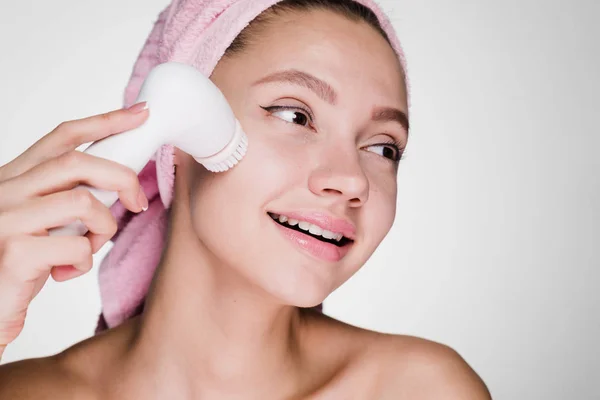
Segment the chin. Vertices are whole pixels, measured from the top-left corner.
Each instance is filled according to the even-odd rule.
[[[332,277],[326,277],[327,274],[319,275],[315,274],[311,269],[304,265],[291,265],[287,264],[284,269],[279,266],[279,270],[268,276],[261,279],[260,285],[264,291],[271,295],[277,302],[281,304],[303,308],[311,308],[320,305],[331,293],[336,286],[332,282]]]
[[[328,297],[329,293],[325,295],[309,296],[304,296],[292,299],[294,300],[288,303],[290,305],[301,308],[311,308],[316,307],[323,303],[326,298]]]

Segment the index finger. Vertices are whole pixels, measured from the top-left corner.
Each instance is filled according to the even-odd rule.
[[[10,171],[2,178],[11,178],[21,174],[43,162],[74,150],[82,144],[99,140],[109,136],[127,131],[140,126],[147,118],[149,114],[146,107],[146,103],[142,102],[125,109],[121,109],[81,119],[64,122],[59,125],[52,131],[40,139],[23,153],[4,167]]]

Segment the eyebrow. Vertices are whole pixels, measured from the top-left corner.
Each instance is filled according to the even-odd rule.
[[[373,121],[380,122],[397,122],[405,129],[408,134],[410,127],[409,120],[405,112],[398,109],[386,107],[382,107],[374,110],[371,117]]]
[[[294,69],[290,69],[273,73],[262,78],[253,83],[252,86],[269,83],[290,83],[304,87],[312,91],[320,98],[330,104],[335,105],[337,101],[337,94],[333,88],[326,82],[308,73]],[[374,110],[371,117],[372,121],[379,122],[398,122],[408,133],[409,129],[409,120],[406,113],[396,108],[384,107],[379,107]]]
[[[273,73],[262,78],[255,82],[252,86],[267,83],[278,83],[276,82],[290,83],[302,86],[314,92],[321,99],[335,106],[337,99],[337,95],[334,89],[329,84],[318,78],[308,73],[293,69]]]

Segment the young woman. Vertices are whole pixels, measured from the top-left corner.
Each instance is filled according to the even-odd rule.
[[[183,152],[175,150],[176,175],[168,217],[168,235],[142,312],[53,357],[21,361],[0,367],[0,398],[153,399],[490,399],[484,384],[457,353],[445,346],[418,338],[370,332],[332,319],[313,309],[363,265],[391,228],[395,213],[397,169],[409,136],[406,74],[390,39],[369,7],[347,0],[285,0],[265,9],[231,44],[209,77],[222,90],[249,138],[249,151],[241,163],[226,173],[210,173]],[[38,293],[50,273],[58,280],[70,279],[91,269],[91,255],[115,234],[117,225],[109,210],[75,186],[79,181],[119,192],[122,205],[135,214],[149,206],[135,174],[121,166],[73,151],[78,145],[139,126],[152,111],[138,105],[95,117],[63,123],[12,162],[0,168],[0,323],[0,344],[9,344],[20,332],[30,300]],[[47,237],[48,228],[70,222],[78,217],[91,229],[87,237]]]

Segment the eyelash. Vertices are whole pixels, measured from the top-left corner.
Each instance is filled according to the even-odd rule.
[[[390,139],[389,141],[375,144],[368,147],[374,146],[385,145],[392,147],[395,150],[396,156],[392,161],[396,163],[400,163],[405,157],[405,149],[402,144],[398,141]]]
[[[405,150],[402,144],[398,141],[391,139],[385,142],[373,144],[367,147],[378,146],[384,146],[384,145],[392,147],[395,150],[396,156],[394,159],[383,157],[397,164],[401,162],[405,157]],[[309,110],[299,106],[271,106],[267,107],[259,106],[264,110],[268,112],[287,111],[296,111],[300,110],[306,113],[308,117],[309,124],[312,124],[314,120],[314,116]]]
[[[311,124],[314,122],[314,117],[312,113],[307,109],[299,106],[275,106],[265,107],[261,106],[261,108],[268,112],[287,111],[296,111],[300,110],[304,112],[308,115],[308,119]]]

